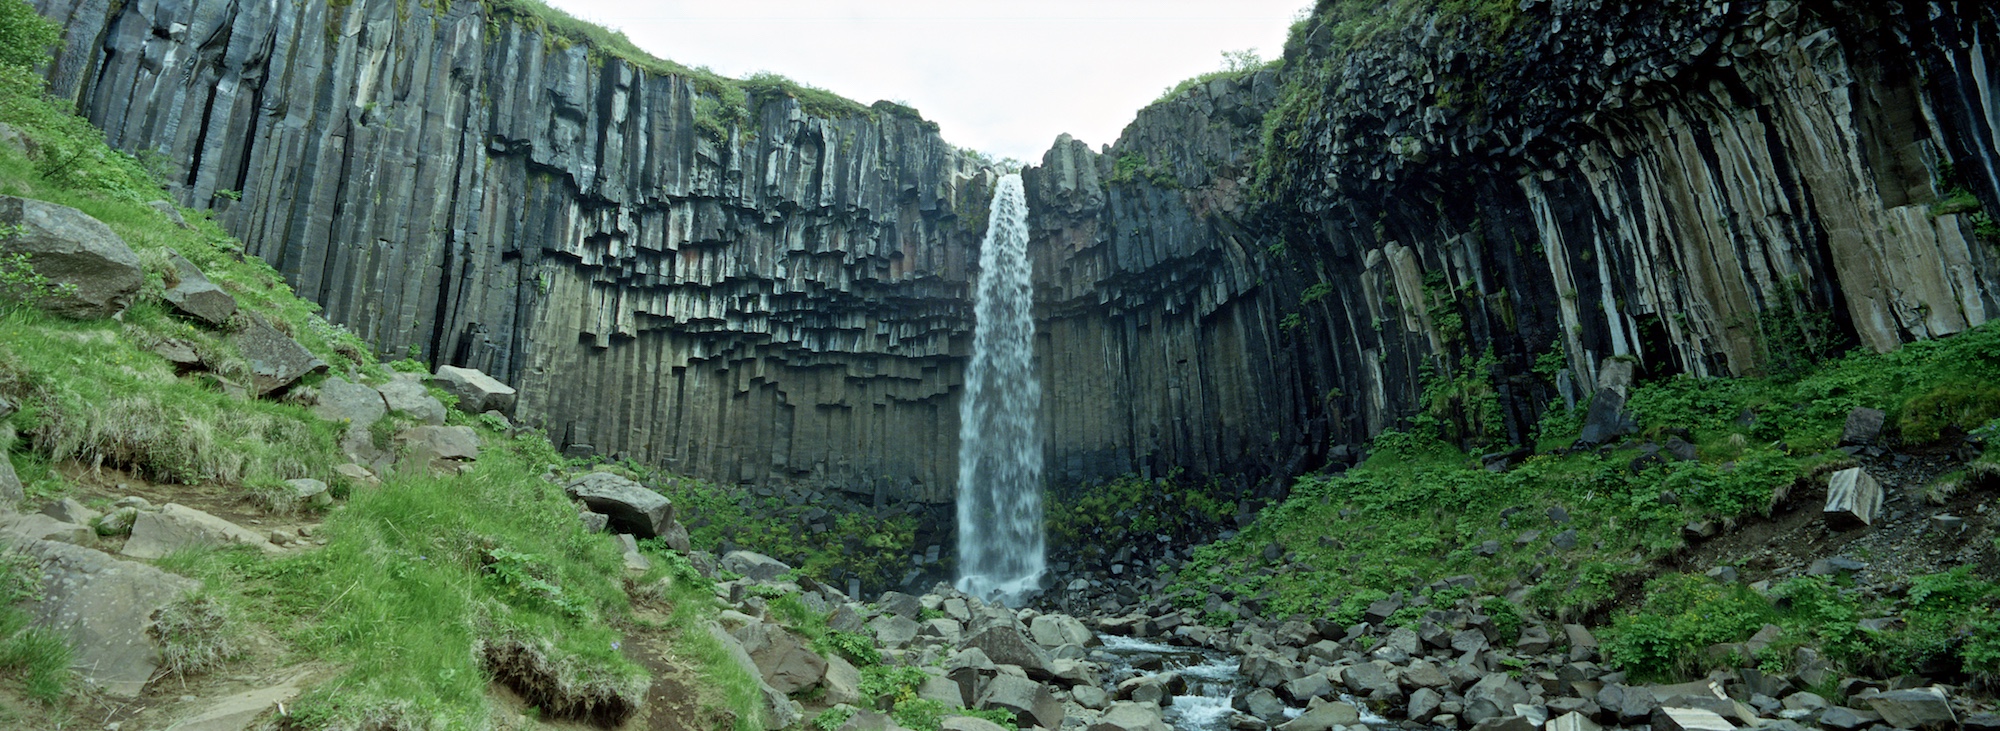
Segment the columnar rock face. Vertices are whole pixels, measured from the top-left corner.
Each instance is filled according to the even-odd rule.
[[[1449,402],[1446,435],[1524,445],[1545,406],[1596,392],[1603,365],[1635,361],[1643,374],[1747,375],[1780,369],[1815,350],[1847,341],[1877,350],[1959,332],[2000,314],[2000,257],[1964,204],[1965,193],[2000,211],[2000,11],[1985,3],[1661,2],[1636,13],[1623,2],[1525,2],[1514,31],[1498,40],[1445,22],[1386,33],[1344,53],[1328,24],[1293,39],[1284,70],[1216,81],[1143,111],[1117,144],[1098,152],[1064,139],[1028,175],[1044,301],[1050,468],[1059,480],[1091,479],[1146,467],[1284,474],[1396,425],[1429,402]],[[1246,195],[1263,130],[1277,140],[1257,202]],[[1285,102],[1283,79],[1320,68]],[[1538,356],[1561,372],[1536,374]]]
[[[1066,137],[1027,173],[1049,482],[1062,486],[1135,471],[1278,477],[1313,468],[1430,406],[1451,438],[1527,445],[1544,408],[1600,392],[1609,363],[1634,363],[1641,376],[1761,374],[1849,342],[1878,350],[1976,327],[2000,311],[2000,260],[1970,200],[2000,212],[2000,10],[1988,2],[1789,2],[1528,0],[1505,34],[1458,22],[1416,23],[1346,48],[1334,24],[1309,20],[1279,69],[1212,81],[1143,111],[1117,144],[1097,151]],[[163,160],[184,203],[207,206],[337,320],[388,352],[484,370],[520,390],[516,416],[564,441],[724,481],[809,481],[892,498],[951,499],[958,399],[970,320],[968,284],[993,178],[906,111],[814,116],[783,95],[753,98],[747,119],[718,134],[697,81],[591,55],[463,2],[442,13],[408,2],[248,5],[219,0],[35,0],[68,34],[49,77],[123,148]]]
[[[227,226],[329,315],[388,354],[478,368],[520,389],[517,416],[560,440],[725,481],[811,480],[901,498],[947,501],[955,475],[956,396],[970,315],[966,286],[993,180],[912,113],[890,107],[815,118],[782,93],[752,96],[746,120],[717,135],[695,79],[640,70],[458,2],[445,11],[388,0],[260,4],[210,0],[37,0],[41,12],[64,23],[67,38],[50,73],[54,93],[72,98],[115,146],[163,161],[182,203],[216,208]]]

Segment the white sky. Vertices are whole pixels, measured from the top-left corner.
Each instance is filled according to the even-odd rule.
[[[660,57],[734,77],[767,70],[868,104],[880,98],[907,103],[941,125],[943,136],[954,144],[1034,163],[1065,131],[1094,146],[1113,142],[1138,109],[1180,80],[1221,68],[1221,51],[1255,48],[1267,59],[1280,55],[1290,22],[1309,0],[824,0],[550,0],[551,4],[583,19],[625,31],[637,45]]]

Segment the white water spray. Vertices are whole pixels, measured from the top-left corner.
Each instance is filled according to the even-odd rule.
[[[1034,329],[1027,243],[1026,205],[1020,176],[1008,175],[999,180],[980,257],[981,272],[975,298],[977,320],[973,351],[961,407],[958,501],[958,589],[974,596],[1015,604],[1038,589],[1045,570],[1041,471],[1042,459],[1037,420],[1041,392],[1031,368]]]

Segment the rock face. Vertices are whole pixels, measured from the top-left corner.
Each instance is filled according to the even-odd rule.
[[[112,316],[123,312],[142,285],[145,277],[136,253],[105,224],[77,209],[37,200],[0,195],[0,226],[7,226],[11,235],[0,236],[0,254],[25,254],[36,273],[60,290],[47,295],[39,304],[40,308],[71,318],[92,319]]]
[[[1979,218],[1940,205],[1958,189],[2000,211],[1999,10],[1989,3],[1766,2],[1523,2],[1503,44],[1453,22],[1387,30],[1361,50],[1341,49],[1324,13],[1307,21],[1283,68],[1217,79],[1142,111],[1117,144],[1099,150],[1065,137],[1028,171],[1048,478],[1055,486],[1138,471],[1283,476],[1316,467],[1416,412],[1428,372],[1466,388],[1446,420],[1450,435],[1524,445],[1546,407],[1614,391],[1625,367],[1645,376],[1769,373],[1840,342],[1880,349],[1964,331],[2000,312],[2000,257],[1978,239]],[[906,110],[810,111],[780,94],[754,99],[741,123],[717,126],[696,83],[549,43],[529,27],[461,2],[443,11],[382,0],[337,4],[34,0],[68,35],[48,75],[120,148],[163,152],[181,203],[209,209],[308,296],[384,352],[415,350],[434,363],[479,369],[520,390],[515,416],[565,443],[730,483],[799,481],[890,499],[948,502],[955,475],[957,403],[971,319],[967,284],[993,178]],[[1602,407],[1613,439],[1618,409]]]
[[[476,368],[520,390],[515,416],[560,441],[729,483],[792,480],[935,502],[949,501],[956,475],[957,392],[970,332],[969,278],[993,181],[913,112],[890,105],[813,114],[782,93],[753,96],[742,122],[717,128],[694,78],[656,75],[549,38],[510,17],[487,18],[477,2],[437,10],[389,0],[336,4],[44,0],[35,7],[64,26],[67,37],[49,71],[54,95],[70,98],[122,150],[158,150],[179,203],[209,210],[307,297],[384,353],[416,352],[434,364]]]

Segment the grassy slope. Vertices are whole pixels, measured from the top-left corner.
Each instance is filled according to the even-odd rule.
[[[1435,436],[1435,419],[1420,415],[1413,430],[1379,437],[1368,462],[1342,475],[1301,477],[1287,502],[1267,509],[1241,535],[1200,549],[1177,577],[1178,602],[1192,610],[1206,609],[1210,596],[1261,599],[1265,615],[1357,621],[1369,602],[1400,590],[1448,600],[1467,591],[1426,586],[1447,576],[1472,575],[1480,592],[1499,594],[1524,587],[1527,607],[1559,618],[1583,618],[1611,605],[1623,587],[1684,547],[1682,528],[1693,521],[1727,521],[1767,512],[1779,492],[1811,489],[1829,470],[1852,463],[1836,446],[1846,414],[1857,405],[1884,408],[1906,442],[1913,445],[1967,431],[1990,435],[1999,430],[2000,326],[1988,326],[1944,340],[1911,344],[1889,355],[1855,354],[1818,365],[1793,378],[1677,379],[1639,385],[1628,403],[1647,439],[1683,435],[1698,447],[1698,459],[1632,469],[1636,448],[1542,455],[1504,473],[1491,472]],[[1743,641],[1766,621],[1786,620],[1797,630],[1787,635],[1853,661],[1870,654],[1901,657],[1901,669],[1923,660],[1922,645],[1955,656],[1972,675],[2000,672],[2000,624],[1993,585],[1976,576],[1922,578],[1950,587],[1951,604],[1927,604],[1930,594],[1904,598],[1905,604],[1871,606],[1815,580],[1777,591],[1811,598],[1780,611],[1767,598],[1669,577],[1653,584],[1642,610],[1620,618],[1607,646],[1614,660],[1632,668],[1691,668],[1708,644]],[[1912,613],[1908,632],[1853,638],[1852,619],[1865,611]],[[1573,441],[1577,414],[1557,413],[1544,422],[1544,446]],[[1272,543],[1305,570],[1277,570],[1287,562],[1263,558]],[[1575,548],[1556,548],[1550,538],[1567,528],[1578,531]],[[1571,522],[1555,526],[1545,512],[1564,507]],[[1394,621],[1414,622],[1422,610],[1411,607]],[[1956,633],[1973,639],[1941,644],[1935,638]],[[1496,541],[1499,553],[1488,558],[1479,549]],[[1225,625],[1233,616],[1204,618]],[[1531,528],[1541,535],[1520,542]]]
[[[539,476],[561,460],[539,434],[516,437],[480,426],[487,450],[468,475],[395,475],[382,488],[336,485],[350,500],[323,519],[326,547],[270,561],[249,552],[213,551],[170,556],[161,565],[204,580],[203,595],[227,616],[193,641],[206,651],[229,647],[229,636],[258,629],[286,640],[282,662],[322,662],[338,668],[335,679],[311,690],[294,709],[294,727],[351,727],[378,720],[398,726],[478,728],[495,718],[480,648],[500,642],[526,647],[572,689],[643,687],[645,672],[615,650],[624,632],[663,632],[712,697],[706,701],[736,716],[742,728],[759,727],[755,685],[700,628],[714,612],[712,597],[659,569],[646,576],[628,576],[612,543],[583,531],[562,491]],[[210,376],[180,376],[148,347],[167,338],[190,341],[223,378],[241,378],[244,366],[222,335],[172,317],[158,298],[167,251],[183,254],[236,297],[245,310],[268,319],[341,371],[354,368],[376,379],[387,374],[355,337],[324,322],[259,259],[237,259],[241,247],[201,214],[184,210],[193,227],[182,230],[145,203],[166,197],[138,161],[108,149],[89,125],[41,97],[38,78],[0,62],[0,120],[31,139],[39,152],[33,159],[0,145],[0,193],[44,199],[78,208],[105,222],[138,252],[152,274],[140,299],[120,320],[76,322],[45,316],[17,302],[0,303],[0,393],[25,407],[5,425],[23,436],[1,446],[38,500],[72,493],[51,463],[66,460],[126,467],[159,482],[242,488],[267,480],[311,476],[334,481],[337,429],[298,405],[233,398]],[[47,706],[0,710],[0,718],[62,717],[68,695],[65,650],[26,625],[16,603],[35,589],[17,565],[0,573],[0,681]],[[650,622],[637,619],[625,589],[628,581],[670,608]],[[25,4],[0,0],[0,35],[19,30]]]

